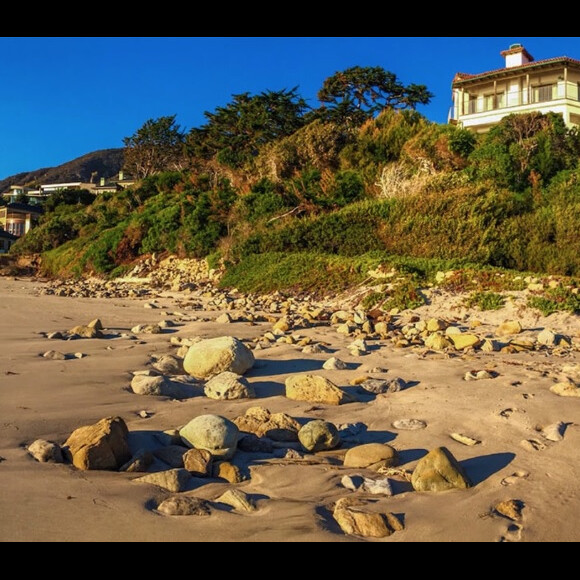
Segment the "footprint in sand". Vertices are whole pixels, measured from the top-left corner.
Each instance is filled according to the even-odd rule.
[[[529,472],[523,471],[518,471],[503,480],[501,483],[502,486],[507,487],[514,485],[523,480],[527,480],[530,476]]]
[[[509,526],[506,535],[500,539],[500,543],[512,543],[521,542],[523,533],[523,526],[514,523]]]
[[[547,446],[540,441],[533,439],[527,440],[522,441],[521,446],[526,450],[534,452],[539,451],[543,451],[547,449]]]

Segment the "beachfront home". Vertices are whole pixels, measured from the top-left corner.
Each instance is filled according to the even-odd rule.
[[[505,68],[477,74],[458,73],[453,82],[453,105],[449,122],[483,134],[510,114],[518,114],[538,111],[545,114],[551,112],[563,115],[566,124],[571,127],[580,126],[580,61],[567,57],[560,57],[536,61],[522,44],[515,44],[501,54],[505,59]]]
[[[12,246],[18,239],[17,237],[1,229],[0,230],[0,254],[4,254],[8,253]]]
[[[0,229],[17,238],[20,238],[30,231],[42,216],[43,210],[39,207],[26,204],[12,203],[0,208]]]

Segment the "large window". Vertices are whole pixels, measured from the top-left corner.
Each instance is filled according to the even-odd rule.
[[[542,103],[549,102],[555,99],[555,95],[557,94],[557,85],[552,84],[535,87],[533,89],[533,98],[535,103]]]

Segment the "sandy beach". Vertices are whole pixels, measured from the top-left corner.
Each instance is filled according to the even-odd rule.
[[[284,316],[285,301],[252,322],[245,314],[242,297],[234,296],[228,309],[211,306],[211,296],[200,293],[155,292],[131,298],[73,298],[42,294],[46,282],[23,278],[0,278],[0,541],[7,542],[481,542],[579,542],[580,488],[576,456],[580,443],[580,398],[558,396],[550,390],[558,383],[580,380],[579,317],[562,313],[546,319],[512,305],[492,313],[468,311],[443,297],[416,311],[402,313],[395,322],[401,327],[438,319],[481,337],[493,337],[504,320],[519,320],[524,331],[517,337],[534,342],[546,328],[566,339],[564,345],[507,352],[436,350],[417,344],[403,348],[386,338],[367,339],[367,352],[351,352],[357,333],[343,334],[330,319],[289,329],[268,342],[262,339],[273,329],[272,318]],[[319,453],[305,453],[297,444],[275,445],[269,453],[237,452],[233,461],[245,479],[236,485],[222,479],[193,479],[183,495],[207,501],[211,512],[204,516],[178,517],[161,514],[157,507],[174,493],[136,480],[145,474],[79,470],[67,463],[40,463],[27,450],[37,440],[63,445],[75,430],[112,417],[121,417],[129,428],[132,450],[136,452],[149,435],[179,429],[200,415],[215,415],[233,421],[255,406],[290,416],[303,425],[319,419],[335,425],[342,436],[339,448]],[[176,355],[180,341],[207,339],[232,336],[252,347],[257,362],[245,377],[256,393],[256,399],[220,401],[205,397],[202,384],[191,399],[136,395],[130,387],[135,372],[146,371],[163,355]],[[471,488],[435,493],[415,492],[409,477],[429,451],[445,447],[469,477]],[[345,533],[333,515],[336,503],[345,498],[356,501],[361,512],[395,515],[403,528],[384,538],[367,538]],[[302,374],[321,375],[356,399],[338,407],[291,400],[284,395],[287,378]],[[400,458],[397,470],[379,472],[344,467],[347,451],[373,442],[394,447]],[[103,339],[50,340],[50,333],[63,333],[97,319],[103,323]],[[215,501],[231,488],[243,491],[257,509],[244,513]],[[345,476],[354,481],[388,479],[392,493],[384,495],[344,487]],[[376,395],[359,387],[366,380],[389,380],[401,378],[406,388]],[[170,321],[160,334],[134,333],[136,326]],[[326,370],[322,367],[332,356],[348,364],[345,370]],[[43,357],[50,350],[64,355],[64,361]],[[507,504],[518,508],[511,518],[499,506]],[[319,303],[331,313],[341,305]],[[423,425],[415,430],[400,428],[404,425]]]

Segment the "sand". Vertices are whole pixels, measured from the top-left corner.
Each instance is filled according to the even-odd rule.
[[[421,348],[396,348],[388,341],[372,341],[369,355],[353,357],[346,348],[354,340],[328,325],[297,331],[325,346],[325,353],[305,355],[298,346],[286,344],[255,352],[257,363],[246,377],[258,393],[258,400],[221,402],[201,396],[180,402],[162,398],[137,396],[128,389],[134,371],[149,369],[152,357],[176,352],[170,338],[233,336],[250,342],[272,328],[272,323],[213,323],[220,311],[184,313],[207,320],[190,321],[172,315],[183,306],[184,296],[169,293],[158,296],[158,309],[143,308],[150,299],[99,299],[38,296],[44,281],[0,277],[0,540],[4,542],[393,542],[579,542],[580,488],[577,457],[580,444],[580,399],[555,396],[549,389],[579,361],[578,349],[559,352],[445,354]],[[335,451],[291,461],[275,456],[255,458],[239,452],[237,458],[250,479],[236,486],[254,499],[259,510],[247,515],[215,507],[210,517],[166,517],[155,510],[171,494],[157,487],[135,483],[135,473],[81,472],[68,465],[40,464],[26,450],[37,439],[63,444],[74,430],[108,417],[123,417],[132,434],[177,429],[200,415],[217,414],[232,420],[257,405],[290,415],[302,423],[321,418],[336,425],[363,424],[367,427]],[[340,484],[345,475],[378,476],[342,466],[347,448],[370,442],[388,443],[400,453],[401,468],[411,473],[422,457],[435,448],[447,447],[473,482],[473,488],[437,494],[415,492],[403,478],[392,478],[394,497],[369,496],[347,490]],[[493,330],[506,319],[520,317],[526,336],[535,337],[544,327],[577,339],[580,332],[579,317],[561,314],[544,320],[535,313],[505,309],[494,313],[468,312],[444,297],[413,313],[424,320],[434,316],[456,321],[482,321],[478,334]],[[385,539],[373,540],[345,535],[331,515],[336,501],[354,495],[364,500],[365,510],[397,514],[405,529]],[[358,396],[361,401],[335,408],[291,401],[283,395],[286,377],[307,372],[322,375]],[[129,333],[134,326],[173,319],[178,325],[160,335],[62,342],[47,339],[46,333],[67,330],[99,318],[109,333]],[[351,381],[365,375],[381,378],[403,378],[409,388],[393,394],[362,397]],[[212,501],[234,486],[213,479],[186,494]],[[493,512],[497,505],[511,499],[522,503],[522,518],[515,523]],[[558,422],[564,425],[563,441],[549,442],[539,431]],[[83,358],[61,361],[47,360],[41,356],[49,350],[84,354]],[[396,430],[394,422],[407,419],[423,420],[428,427],[417,431]],[[350,364],[347,371],[324,371],[321,366],[333,355]],[[488,370],[495,379],[465,382],[466,372]],[[469,447],[451,438],[458,433],[481,443]]]

